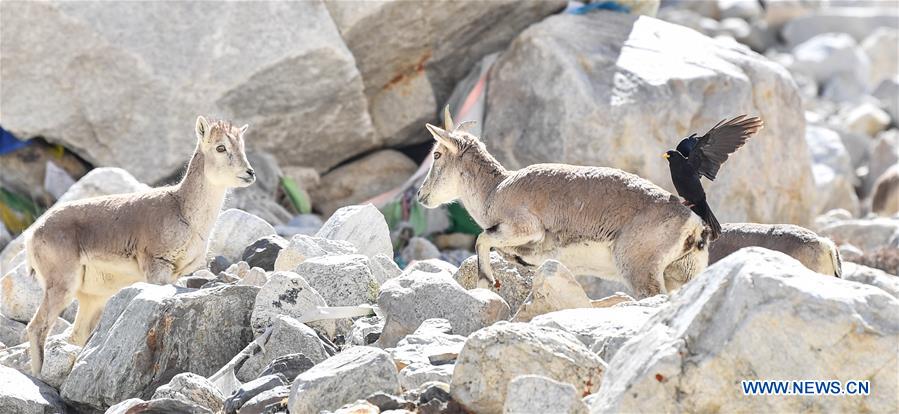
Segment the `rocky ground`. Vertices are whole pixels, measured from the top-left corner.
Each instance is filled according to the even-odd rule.
[[[899,198],[885,177],[899,173],[899,10],[822,2],[717,0],[664,5],[655,18],[617,13],[557,14],[566,1],[503,1],[431,4],[424,2],[322,2],[204,5],[139,3],[128,14],[115,4],[3,2],[2,8],[24,17],[2,24],[3,127],[22,137],[43,136],[49,143],[3,156],[1,184],[50,203],[145,189],[173,178],[194,141],[183,139],[198,110],[224,114],[253,124],[250,160],[260,178],[255,186],[234,193],[211,233],[208,267],[167,286],[135,284],[110,299],[95,333],[83,348],[64,341],[78,305],[74,302],[58,320],[46,346],[46,360],[40,376],[30,376],[24,330],[43,292],[27,271],[21,239],[0,228],[0,413],[98,412],[235,413],[369,413],[858,412],[895,412],[899,404],[899,211],[871,203],[878,191]],[[488,147],[509,169],[544,161],[611,166],[637,173],[672,191],[668,169],[658,156],[678,139],[740,113],[762,116],[767,125],[706,185],[712,207],[723,222],[795,223],[835,240],[843,260],[843,279],[814,273],[783,253],[757,248],[742,250],[714,264],[676,293],[635,300],[625,286],[572,273],[555,260],[530,269],[494,253],[490,258],[502,288],[479,288],[471,234],[438,234],[449,225],[429,223],[429,233],[411,237],[365,200],[401,184],[418,168],[415,148],[428,139],[420,125],[477,81],[479,66],[490,66],[489,93],[483,100],[482,132]],[[849,397],[743,396],[739,381],[757,379],[869,380],[871,395]],[[277,200],[282,176],[291,177],[312,198],[317,215],[296,215]],[[145,30],[138,17],[146,15],[180,28],[177,36]],[[48,161],[78,182],[48,187]],[[271,33],[263,46],[233,33],[264,28]],[[184,16],[199,15],[221,27],[214,33]],[[181,51],[182,61],[156,53],[164,48]],[[47,79],[66,87],[47,91]]]

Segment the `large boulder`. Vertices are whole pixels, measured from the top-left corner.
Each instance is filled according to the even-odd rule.
[[[383,392],[389,394],[399,394],[400,390],[395,367],[389,353],[376,348],[362,346],[350,348],[330,358],[296,377],[292,385],[288,404],[290,412],[301,413],[310,413],[325,410],[334,410],[347,403],[364,398],[376,392]]]
[[[473,333],[467,340],[457,361],[451,385],[452,397],[469,410],[475,412],[500,412],[506,399],[509,382],[521,375],[535,374],[573,385],[581,394],[591,394],[599,388],[605,364],[598,356],[590,351],[572,335],[554,328],[539,327],[523,323],[499,323]]]
[[[130,193],[147,190],[151,187],[140,182],[126,170],[119,168],[107,168],[96,168],[90,171],[67,190],[56,202],[60,203],[107,195],[126,193]]]
[[[52,387],[14,369],[0,366],[0,413],[35,414],[64,413],[68,411],[65,404],[60,398],[57,392]]]
[[[894,243],[899,243],[899,219],[891,218],[876,218],[870,220],[860,219],[845,220],[828,225],[820,229],[819,234],[831,238],[838,244],[849,243],[865,251],[873,251],[881,247],[889,246]]]
[[[192,129],[197,114],[218,114],[251,126],[247,141],[249,147],[274,153],[283,165],[306,165],[324,171],[346,159],[378,146],[368,111],[362,80],[353,56],[344,43],[325,6],[319,1],[290,3],[219,3],[215,4],[177,3],[4,3],[2,13],[10,18],[2,28],[2,79],[3,127],[22,137],[40,136],[63,144],[95,165],[128,167],[140,180],[155,183],[172,174],[186,161],[195,145]]]
[[[369,257],[373,257],[379,254],[383,254],[389,257],[393,257],[393,247],[388,226],[382,213],[371,204],[342,207],[333,213],[317,233],[315,237],[338,241],[346,241],[352,244],[360,253]]]
[[[107,304],[97,328],[79,356],[61,391],[64,398],[71,404],[85,408],[104,409],[125,399],[134,397],[148,399],[156,388],[169,382],[177,373],[190,372],[203,376],[209,376],[218,370],[253,339],[250,318],[254,300],[259,288],[248,286],[225,286],[211,289],[193,290],[139,283],[121,290]]]
[[[592,351],[606,361],[610,360],[626,341],[633,337],[653,314],[659,309],[645,306],[614,306],[612,307],[581,309],[569,309],[549,313],[538,316],[530,321],[533,325],[560,329],[573,335]]]
[[[867,86],[869,81],[870,60],[863,50],[859,46],[855,39],[844,33],[826,33],[814,37],[796,46],[793,50],[794,61],[789,69],[805,74],[820,84],[826,83],[838,75],[847,76],[858,84]]]
[[[673,192],[668,164],[658,156],[690,133],[704,133],[721,120],[741,114],[761,116],[766,127],[726,163],[714,182],[704,183],[713,209],[720,221],[787,222],[802,224],[810,223],[814,184],[804,136],[805,127],[801,97],[789,73],[781,66],[733,42],[713,40],[690,29],[648,17],[606,12],[597,12],[582,16],[568,14],[553,16],[526,29],[498,59],[491,71],[484,129],[488,149],[508,168],[519,168],[533,163],[553,162],[614,167],[637,174]],[[789,163],[770,154],[791,154]],[[767,200],[763,204],[746,200]]]
[[[325,300],[329,306],[353,306],[365,304],[372,304],[376,302],[380,285],[370,269],[370,260],[365,256],[356,254],[354,255],[330,255],[313,258],[306,260],[297,267],[296,272],[308,282]]]
[[[43,298],[43,288],[37,277],[30,273],[27,263],[21,262],[8,273],[0,278],[0,314],[14,320],[27,324],[36,312]],[[77,302],[73,301],[67,308],[65,312],[70,312],[77,307]]]
[[[533,23],[565,7],[565,0],[499,0],[479,2],[448,2],[437,5],[426,1],[358,1],[326,0],[327,5],[361,72],[375,130],[390,145],[410,144],[430,139],[422,132],[421,125],[435,118],[437,106],[446,101],[453,87],[481,57],[503,49],[521,31]]]
[[[899,300],[877,288],[818,274],[807,269],[797,261],[781,253],[759,248],[747,248],[716,263],[672,297],[669,305],[661,309],[612,359],[600,390],[591,407],[592,413],[661,411],[670,412],[781,412],[844,411],[882,412],[895,409],[895,394],[891,391],[897,388],[896,365],[896,345],[899,341]],[[822,398],[818,396],[744,395],[740,381],[793,379],[830,381],[869,380],[872,392],[863,398]]]
[[[240,261],[246,248],[262,237],[272,236],[276,234],[275,230],[269,223],[254,215],[238,209],[229,209],[220,213],[213,227],[209,238],[208,257],[224,256],[230,263]]]
[[[899,299],[899,278],[895,275],[891,275],[881,270],[849,262],[842,264],[842,279],[848,280],[875,286],[885,291],[898,299]]]
[[[378,342],[381,346],[388,347],[393,346],[403,337],[414,332],[426,319],[441,318],[448,320],[456,334],[467,336],[473,332],[495,322],[509,318],[509,305],[495,293],[482,289],[466,290],[446,273],[431,273],[414,271],[389,280],[382,285],[377,302],[386,318],[384,328]]]
[[[375,152],[360,159],[334,169],[321,177],[321,183],[310,195],[316,207],[323,215],[328,216],[341,207],[360,203],[389,190],[399,187],[417,170],[418,165],[407,156],[398,151],[388,149]]]

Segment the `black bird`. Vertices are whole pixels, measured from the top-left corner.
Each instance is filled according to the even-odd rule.
[[[706,200],[706,196],[699,177],[704,176],[710,180],[714,180],[722,164],[753,135],[763,127],[763,121],[758,117],[747,118],[744,114],[727,121],[723,120],[699,138],[695,133],[681,141],[675,150],[669,150],[662,156],[668,160],[672,181],[679,195],[685,199],[685,204],[705,221],[711,229],[711,240],[715,239],[720,235],[721,229]]]

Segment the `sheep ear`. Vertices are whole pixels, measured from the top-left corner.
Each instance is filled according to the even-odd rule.
[[[426,127],[431,134],[437,142],[444,146],[449,150],[451,154],[455,155],[460,150],[455,139],[451,137],[447,131],[436,126],[430,124],[426,124]]]
[[[241,136],[243,136],[248,129],[250,125],[246,124],[242,126],[239,131]]]
[[[450,113],[449,106],[447,105],[444,110],[444,130],[447,131],[453,131],[454,129],[454,125],[452,117]]]
[[[207,120],[202,116],[198,116],[196,123],[196,133],[197,139],[202,141],[206,135],[209,130],[209,125]]]

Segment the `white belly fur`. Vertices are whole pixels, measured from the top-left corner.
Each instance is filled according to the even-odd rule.
[[[111,296],[121,289],[134,283],[146,281],[144,276],[135,260],[117,259],[94,259],[84,262],[85,268],[85,272],[83,282],[80,290],[84,293],[99,296]]]
[[[611,242],[583,242],[565,246],[543,254],[527,255],[522,257],[525,262],[538,266],[548,259],[554,259],[559,261],[563,264],[575,275],[590,276],[616,281],[622,281],[614,262]]]

